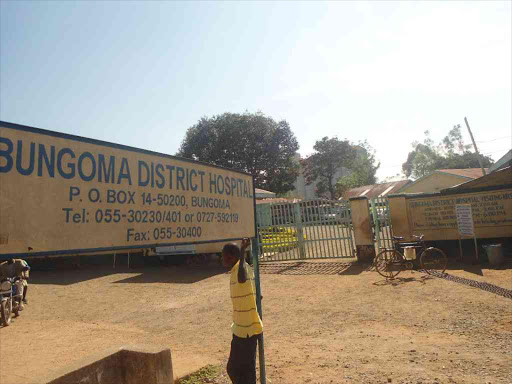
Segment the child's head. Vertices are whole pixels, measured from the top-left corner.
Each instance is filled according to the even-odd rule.
[[[240,257],[240,249],[237,244],[233,243],[229,243],[225,244],[222,251],[222,255],[223,265],[226,267],[233,267],[239,259]]]

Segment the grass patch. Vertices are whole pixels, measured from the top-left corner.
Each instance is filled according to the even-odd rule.
[[[220,375],[221,371],[220,366],[208,365],[193,373],[192,374],[182,378],[177,381],[176,384],[198,384],[211,383],[215,383],[215,379]]]

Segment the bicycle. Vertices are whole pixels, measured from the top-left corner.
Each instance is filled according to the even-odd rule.
[[[388,279],[394,279],[403,269],[413,269],[415,265],[414,261],[406,259],[399,249],[406,247],[412,247],[416,250],[421,250],[419,260],[421,269],[425,270],[429,274],[433,271],[444,273],[447,266],[447,255],[441,250],[434,247],[427,247],[424,240],[424,235],[422,234],[419,236],[412,235],[417,241],[407,242],[403,242],[404,238],[393,236],[394,247],[383,249],[376,257],[374,263],[376,269],[379,274]]]

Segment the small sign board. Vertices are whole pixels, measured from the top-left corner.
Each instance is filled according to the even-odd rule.
[[[474,226],[473,221],[472,208],[470,204],[460,204],[456,206],[456,214],[458,230],[460,235],[467,236],[474,236]]]
[[[190,254],[196,254],[196,247],[193,243],[189,245],[179,245],[171,246],[155,247],[155,252],[156,250],[157,255],[169,255]]]

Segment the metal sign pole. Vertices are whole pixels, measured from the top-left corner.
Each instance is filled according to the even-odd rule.
[[[262,312],[261,297],[260,277],[259,268],[259,254],[257,238],[252,238],[252,256],[255,275],[256,296],[257,308],[261,319],[263,320]],[[262,332],[258,341],[259,355],[260,377],[261,384],[266,384],[265,356],[264,355],[264,337]]]
[[[474,235],[474,239],[475,251],[476,263],[480,262],[479,261],[479,259],[478,248],[476,235]]]
[[[254,207],[254,219],[255,237],[251,239],[252,250],[252,258],[255,278],[256,296],[256,302],[259,315],[263,321],[262,311],[261,298],[260,274],[259,265],[259,257],[258,234],[257,226],[256,207],[256,196],[254,178],[253,176],[253,185]],[[264,355],[264,336],[262,332],[258,341],[259,366],[260,368],[260,384],[266,384],[265,356]]]

